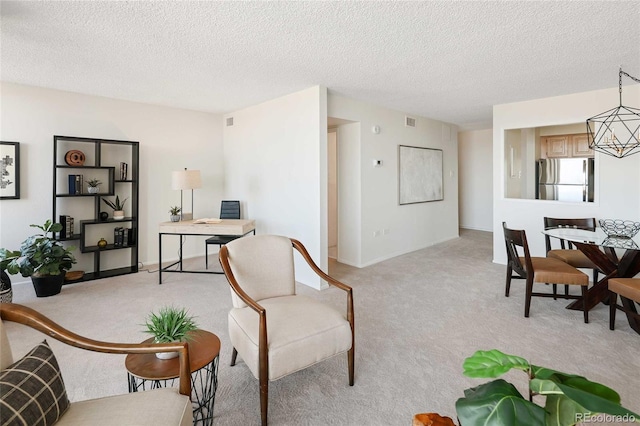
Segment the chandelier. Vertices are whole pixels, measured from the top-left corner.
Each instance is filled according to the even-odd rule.
[[[594,150],[619,158],[626,157],[640,152],[640,109],[636,108],[628,107],[622,105],[622,75],[640,83],[640,79],[631,76],[620,68],[619,75],[619,93],[620,105],[614,108],[587,119],[586,123],[589,140],[589,147]]]

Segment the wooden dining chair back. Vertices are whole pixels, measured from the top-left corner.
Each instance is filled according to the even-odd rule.
[[[526,280],[525,311],[524,316],[529,317],[532,296],[569,299],[583,299],[584,322],[588,324],[588,296],[587,289],[589,282],[588,276],[574,267],[555,258],[531,256],[526,237],[526,232],[522,230],[509,229],[503,221],[503,227],[507,256],[507,268],[505,292],[505,296],[509,297],[511,282],[513,278]],[[533,283],[548,283],[574,285],[579,285],[582,289],[581,296],[569,295],[557,295],[546,293],[533,292]]]

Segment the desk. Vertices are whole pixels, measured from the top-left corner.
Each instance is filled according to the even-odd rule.
[[[566,228],[543,230],[544,234],[569,241],[582,251],[606,276],[589,289],[589,303],[587,307],[589,310],[599,303],[607,299],[609,295],[608,286],[608,280],[615,277],[624,278],[631,278],[640,272],[640,235],[630,239],[624,238],[610,238],[599,228],[594,231]],[[630,325],[636,332],[640,333],[640,323],[628,314],[627,316]],[[583,301],[580,299],[567,306],[568,309],[582,310]],[[616,249],[624,250],[622,257],[618,257]],[[630,307],[632,312],[637,312],[633,301]]]
[[[220,345],[220,340],[215,334],[202,330],[196,330],[190,335],[189,352],[192,387],[193,424],[211,425],[213,421],[213,413],[217,383],[217,374]],[[152,353],[150,354],[131,354],[126,357],[125,364],[128,374],[128,382],[129,392],[172,386],[179,375],[179,358],[160,360]],[[153,343],[153,337],[144,341],[143,343]]]
[[[179,251],[179,260],[165,267],[162,267],[162,239],[163,235],[178,235],[182,241],[182,236],[212,236],[216,235],[237,236],[244,236],[252,232],[255,236],[255,220],[231,219],[223,219],[219,223],[209,224],[195,224],[193,220],[176,222],[164,222],[159,224],[159,284],[162,284],[162,272],[171,272],[206,273],[221,274],[224,272],[210,271],[191,271],[183,269],[182,248],[182,244],[180,244]],[[171,270],[167,269],[179,263],[179,270]]]

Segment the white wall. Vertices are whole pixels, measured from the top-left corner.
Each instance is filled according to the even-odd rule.
[[[491,129],[486,130],[466,131],[458,133],[459,194],[459,213],[460,227],[486,231],[492,231],[493,225],[492,219],[493,213],[493,158],[492,154],[493,146],[493,133]]]
[[[557,217],[585,217],[625,219],[639,220],[640,216],[640,155],[619,159],[607,155],[596,153],[595,196],[595,203],[567,203],[543,200],[504,199],[504,130],[510,129],[547,126],[583,122],[588,118],[619,105],[618,88],[607,89],[563,96],[494,106],[493,150],[494,168],[493,180],[494,186],[494,217],[493,221],[494,237],[494,262],[506,264],[506,256],[501,222],[506,221],[509,227],[526,230],[532,256],[544,256],[544,239],[541,234],[544,216]],[[624,104],[635,107],[640,106],[640,85],[624,86]]]
[[[317,86],[228,114],[224,118],[233,117],[234,125],[223,127],[225,179],[225,194],[229,198],[242,200],[244,217],[256,220],[257,234],[278,234],[298,239],[305,245],[313,259],[323,270],[327,271],[327,133],[326,88]],[[300,282],[315,288],[324,287],[321,282],[300,257],[296,255],[296,279]]]
[[[52,215],[52,190],[51,186],[53,147],[53,135],[59,135],[140,141],[140,210],[139,259],[146,264],[157,262],[158,257],[157,223],[169,220],[168,207],[180,204],[180,193],[171,189],[171,171],[186,168],[202,170],[203,188],[195,191],[195,215],[204,217],[217,215],[222,194],[223,163],[221,158],[222,142],[221,116],[217,115],[157,106],[6,83],[0,85],[1,112],[0,138],[4,141],[20,141],[21,159],[21,200],[0,200],[0,247],[16,249],[24,238],[34,233],[29,224],[42,223]],[[185,257],[203,254],[204,250],[203,238],[190,237],[184,247]],[[163,259],[177,258],[178,240],[166,237],[163,244]],[[82,255],[83,263],[74,269],[92,270],[87,255]],[[185,201],[190,211],[190,199],[187,194]]]
[[[348,218],[339,215],[339,233],[345,228],[360,230],[355,245],[347,249],[339,236],[339,260],[360,267],[366,266],[395,256],[423,248],[458,236],[458,167],[457,128],[449,124],[427,118],[415,117],[418,125],[414,128],[404,126],[405,113],[384,108],[336,95],[329,94],[327,112],[330,117],[358,122],[360,130],[360,143],[358,148],[354,144],[348,149],[359,149],[359,155],[349,155],[350,164],[346,165],[341,157],[341,145],[343,138],[338,133],[339,191],[339,201],[345,198],[341,191],[351,191],[360,185],[360,221],[351,214]],[[442,149],[444,162],[444,200],[440,201],[399,206],[398,200],[398,148],[399,144],[414,146]],[[382,167],[373,167],[373,159],[382,160]],[[381,130],[379,134],[375,134],[370,130],[377,124]],[[352,172],[345,176],[344,170],[350,168]],[[377,230],[380,236],[373,236]],[[339,206],[340,213],[344,207]]]
[[[338,174],[337,178],[338,196],[338,247],[337,260],[342,263],[357,266],[361,264],[362,214],[361,150],[361,126],[358,122],[340,125],[337,129],[337,150]]]

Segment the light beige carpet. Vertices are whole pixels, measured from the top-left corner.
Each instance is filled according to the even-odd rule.
[[[601,305],[590,312],[590,323],[584,325],[581,312],[564,309],[569,301],[533,298],[530,319],[523,318],[524,288],[521,279],[513,283],[510,299],[504,297],[504,266],[491,263],[491,233],[463,230],[461,238],[360,269],[333,263],[331,273],[354,288],[356,323],[356,364],[355,387],[348,387],[346,354],[270,383],[269,422],[273,425],[409,425],[414,413],[432,411],[455,417],[454,404],[465,388],[481,384],[483,380],[467,378],[461,375],[463,359],[477,350],[494,348],[525,357],[535,364],[582,375],[617,389],[628,408],[640,413],[640,336],[631,330],[623,315],[619,315],[615,332],[608,329],[608,307]],[[242,361],[234,367],[229,366],[231,349],[227,334],[227,313],[231,306],[229,286],[222,275],[167,274],[162,285],[157,285],[157,273],[141,272],[131,275],[66,286],[58,296],[37,299],[30,284],[16,286],[14,301],[35,308],[60,324],[80,334],[99,340],[136,342],[147,338],[140,325],[148,312],[166,304],[184,306],[197,316],[201,327],[217,334],[223,342],[214,416],[214,425],[260,424],[258,384]],[[89,353],[49,340],[59,360],[70,398],[76,400],[127,392],[124,356]],[[11,323],[8,328],[15,352],[23,353],[44,336]],[[346,303],[342,291],[332,289],[320,292],[301,286],[300,292],[329,302],[342,309]],[[526,381],[523,373],[513,372],[506,376],[526,393]],[[189,261],[197,267],[203,267],[204,259]],[[217,267],[214,254],[210,261]]]

